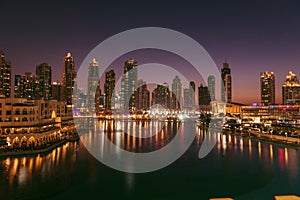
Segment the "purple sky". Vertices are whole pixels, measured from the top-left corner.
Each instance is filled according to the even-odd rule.
[[[122,31],[133,28],[149,26],[163,27],[173,29],[188,35],[198,41],[209,53],[220,68],[226,56],[232,69],[233,83],[233,101],[244,103],[259,102],[259,72],[267,70],[275,72],[277,102],[281,104],[281,86],[287,73],[290,69],[300,77],[300,52],[300,20],[299,3],[295,1],[258,1],[221,1],[210,1],[194,4],[187,1],[170,2],[148,1],[141,3],[137,1],[126,1],[122,2],[110,1],[103,3],[105,1],[82,1],[78,3],[70,1],[59,2],[53,1],[27,1],[21,2],[12,0],[0,3],[1,10],[0,15],[1,22],[0,35],[0,47],[4,52],[7,58],[12,61],[13,74],[21,74],[27,71],[35,72],[35,66],[43,62],[49,63],[53,68],[53,81],[61,79],[63,57],[69,50],[75,58],[77,69],[85,57],[94,47],[107,38]],[[139,54],[130,56],[142,63],[149,61],[144,59],[148,56]],[[114,65],[122,69],[124,60]]]

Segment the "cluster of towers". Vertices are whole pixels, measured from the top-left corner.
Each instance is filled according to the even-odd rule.
[[[14,78],[14,98],[23,98],[31,100],[53,100],[64,101],[68,104],[72,104],[73,91],[76,86],[76,74],[74,60],[71,53],[67,53],[63,61],[63,68],[62,83],[52,82],[52,70],[51,66],[46,63],[42,63],[36,66],[35,74],[27,72],[22,75],[16,74]],[[12,80],[11,76],[11,66],[10,62],[6,60],[4,55],[2,51],[0,51],[1,58],[0,61],[0,98],[10,98],[12,89],[11,90],[11,85]]]
[[[95,59],[90,63],[88,75],[88,91],[86,103],[87,103],[88,112],[95,111],[98,113],[121,109],[127,112],[139,112],[147,110],[152,106],[158,104],[168,109],[175,110],[185,109],[192,110],[198,110],[202,106],[210,105],[210,102],[216,100],[215,93],[215,77],[211,75],[207,80],[207,86],[200,85],[198,88],[198,105],[196,102],[196,87],[194,81],[190,81],[188,88],[183,88],[181,81],[179,76],[175,76],[171,84],[171,89],[166,82],[158,85],[150,92],[147,87],[147,83],[141,79],[138,79],[138,64],[136,60],[132,59],[126,60],[124,64],[124,72],[120,80],[121,80],[120,86],[118,89],[116,82],[116,73],[112,70],[105,72],[104,93],[102,94],[99,85],[98,77],[96,72],[99,72],[99,64]],[[222,96],[223,100],[230,103],[232,98],[231,81],[231,71],[227,62],[224,62],[222,72],[222,89],[224,93]],[[94,106],[93,102],[96,102]]]
[[[296,75],[291,71],[289,71],[284,82],[282,86],[282,104],[286,105],[289,104],[299,104],[300,102],[300,86],[299,81]],[[266,71],[267,72],[261,72],[260,74],[261,96],[261,103],[266,106],[270,105],[274,105],[276,104],[275,97],[275,76],[274,72],[270,72]]]
[[[215,76],[209,76],[207,80],[207,87],[201,84],[197,91],[198,96],[196,104],[196,87],[194,81],[190,81],[188,88],[183,88],[179,76],[175,76],[171,84],[170,89],[168,83],[158,84],[151,93],[145,81],[138,79],[137,61],[133,59],[126,60],[124,64],[124,72],[120,80],[121,82],[119,91],[116,88],[116,73],[112,70],[106,72],[103,87],[103,93],[101,92],[99,74],[99,62],[95,59],[91,60],[88,70],[88,88],[87,93],[83,93],[77,90],[76,79],[75,62],[70,52],[63,59],[63,67],[62,82],[52,82],[52,67],[46,63],[42,63],[36,66],[35,74],[28,72],[22,75],[16,74],[14,78],[14,98],[25,98],[31,100],[54,100],[63,101],[68,105],[76,105],[76,108],[84,108],[89,113],[94,113],[105,112],[117,109],[122,109],[131,112],[137,112],[149,109],[152,105],[159,104],[166,108],[174,110],[187,109],[197,109],[201,106],[210,104],[210,102],[215,100]],[[6,60],[4,55],[1,51],[0,70],[1,74],[0,81],[0,96],[8,98],[11,97],[11,66],[10,62]],[[231,76],[229,65],[225,59],[221,73],[222,79],[222,100],[225,102],[231,102],[232,97]]]

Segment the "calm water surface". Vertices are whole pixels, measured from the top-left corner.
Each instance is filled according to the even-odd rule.
[[[236,199],[273,199],[273,195],[284,194],[293,194],[300,195],[300,169],[299,165],[300,155],[299,150],[279,145],[231,135],[214,134],[218,142],[210,153],[203,159],[198,159],[198,153],[206,132],[195,127],[196,136],[190,148],[176,161],[163,169],[153,172],[141,174],[136,174],[120,172],[103,165],[90,154],[81,141],[69,142],[47,154],[39,155],[4,158],[0,158],[0,199],[76,199],[80,198],[115,199],[189,199],[193,198],[202,199],[207,199],[211,197],[232,197]],[[104,135],[122,148],[134,152],[148,152],[161,148],[169,143],[173,139],[178,129],[184,128],[184,123],[170,122],[132,122],[100,121],[99,123]],[[156,135],[147,139],[135,138],[125,133],[132,131],[138,132],[141,125],[151,132],[153,128],[158,130]],[[93,142],[93,133],[87,133],[80,137],[87,137]]]

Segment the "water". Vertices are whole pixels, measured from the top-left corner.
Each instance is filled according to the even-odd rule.
[[[81,141],[69,142],[47,154],[41,155],[0,158],[0,199],[72,199],[97,197],[97,199],[195,199],[208,199],[212,197],[231,197],[237,199],[273,199],[273,195],[284,194],[293,194],[300,195],[300,169],[299,165],[300,155],[299,150],[271,143],[263,142],[238,136],[217,134],[217,143],[211,152],[203,159],[198,159],[198,153],[206,132],[195,127],[196,136],[191,146],[180,158],[170,165],[160,170],[149,173],[137,174],[120,172],[103,165],[90,154]],[[150,129],[155,127],[153,123],[143,123],[133,122],[129,125],[123,121],[121,125],[123,131],[118,133],[112,131],[117,124],[111,121],[101,121],[99,125],[104,126],[104,134],[113,142],[125,149],[135,152],[147,152],[159,149],[168,144],[173,138],[177,129],[181,128],[185,125],[172,122],[160,123],[159,130],[162,126],[162,130],[152,137],[147,139],[135,139],[131,136],[124,133],[136,125],[146,127]],[[90,133],[81,137],[91,137]]]

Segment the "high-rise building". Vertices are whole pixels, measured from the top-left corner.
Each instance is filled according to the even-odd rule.
[[[300,103],[300,86],[299,81],[297,77],[293,72],[289,71],[286,77],[286,79],[282,87],[282,100],[283,104],[291,104]]]
[[[88,73],[88,88],[87,99],[87,103],[88,111],[93,114],[96,110],[95,97],[97,87],[99,80],[99,65],[98,61],[94,58],[91,62],[89,66]]]
[[[134,60],[134,59],[130,59],[126,61],[125,60],[124,70],[124,74],[121,79],[121,87],[120,102],[123,109],[127,111],[135,111],[136,108],[135,103],[135,97],[134,95],[136,87],[138,74],[137,73],[137,65],[138,67],[137,61]]]
[[[170,93],[168,85],[165,82],[164,85],[157,85],[157,86],[152,92],[152,101],[151,105],[153,105],[158,104],[162,106],[166,109],[169,108],[170,110]]]
[[[208,76],[208,81],[207,79],[208,85],[208,89],[211,101],[215,101],[216,100],[215,95],[215,77],[213,75],[209,75],[211,76]]]
[[[225,59],[225,62],[223,64],[223,68],[221,70],[222,83],[221,88],[222,89],[221,94],[221,98],[223,102],[231,102],[232,100],[232,84],[231,69],[229,68],[229,64],[227,63],[227,59]]]
[[[11,63],[5,59],[5,57],[2,51],[0,49],[0,98],[5,98],[3,97],[9,98],[11,95]]]
[[[138,80],[137,84],[137,88],[135,92],[135,96],[136,102],[135,101],[136,109],[137,111],[148,110],[150,106],[150,93],[148,89],[147,90],[147,85],[145,81],[141,80]]]
[[[62,79],[63,95],[63,100],[69,105],[73,104],[72,103],[73,92],[75,89],[76,74],[75,67],[74,59],[71,54],[71,53],[68,52],[63,61],[63,75]]]
[[[52,99],[52,76],[51,65],[50,67],[47,63],[43,63],[37,66],[36,67],[36,75],[39,79],[39,92],[38,90],[39,95],[39,99],[49,100]]]
[[[109,70],[111,71],[106,72],[105,77],[104,91],[105,95],[105,102],[104,107],[105,105],[105,110],[112,110],[114,109],[114,105],[115,89],[115,83],[116,79],[114,70]]]
[[[36,91],[39,91],[39,77],[35,75],[30,72],[26,72],[25,74],[21,76],[19,75],[15,75],[15,86],[14,97],[17,98],[26,98],[30,100],[33,100],[40,99],[39,94],[40,93]]]
[[[189,84],[189,88],[184,89],[184,108],[187,109],[193,109],[195,105],[195,84],[192,80]]]
[[[273,72],[269,72],[268,71],[264,72],[261,72],[260,75],[261,94],[261,103],[266,106],[270,105],[274,105],[275,103],[275,77]]]
[[[175,76],[174,80],[173,78],[172,87],[172,92],[171,99],[172,105],[172,109],[179,110],[180,110],[180,106],[182,102],[181,103],[182,95],[182,86],[181,81],[178,76]]]
[[[63,96],[62,92],[63,92],[61,83],[59,82],[53,82],[52,85],[52,98],[53,100],[62,101],[62,96]]]
[[[207,86],[203,86],[202,83],[199,88],[198,86],[198,105],[200,106],[205,105],[209,105],[211,100],[210,98],[210,94],[209,89]]]

